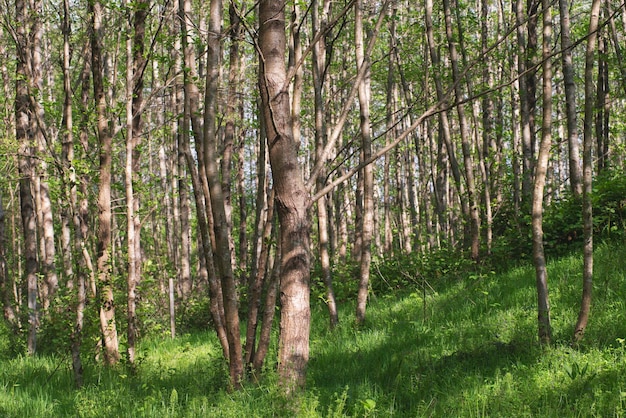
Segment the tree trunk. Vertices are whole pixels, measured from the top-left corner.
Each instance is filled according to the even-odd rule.
[[[280,278],[281,313],[278,361],[278,370],[280,382],[287,394],[304,385],[309,354],[310,308],[310,263],[309,254],[310,246],[309,203],[310,197],[302,179],[302,170],[298,161],[297,146],[293,139],[293,135],[288,86],[284,59],[286,48],[285,21],[285,0],[262,0],[259,4],[259,41],[260,64],[259,79],[263,116],[267,133],[276,198],[276,207],[280,223],[282,254]]]
[[[27,351],[29,355],[34,355],[36,351],[36,342],[38,323],[37,290],[37,276],[39,272],[39,265],[37,255],[37,235],[34,198],[32,192],[33,165],[32,161],[33,153],[33,147],[32,140],[29,135],[29,127],[31,114],[28,87],[27,85],[29,60],[28,56],[26,28],[28,17],[26,2],[22,0],[17,0],[15,4],[16,10],[16,33],[18,53],[16,65],[16,91],[15,104],[16,138],[19,155],[18,162],[20,198],[20,210],[22,222],[22,231],[24,238],[25,277],[27,285],[28,319],[29,324],[27,342]]]
[[[551,143],[552,107],[552,73],[550,57],[552,21],[550,13],[550,0],[543,0],[543,99],[543,109],[542,136],[536,168],[532,206],[533,261],[535,266],[538,303],[538,333],[539,341],[543,344],[549,344],[551,340],[551,331],[546,262],[543,241],[543,206],[544,190],[548,166]]]
[[[609,147],[609,117],[610,113],[609,80],[609,76],[607,54],[607,43],[601,27],[599,28],[597,36],[598,50],[599,55],[598,60],[597,100],[596,107],[596,131],[597,153],[597,172],[601,173],[608,167]]]
[[[579,141],[577,125],[576,88],[574,77],[574,69],[572,57],[572,49],[570,37],[570,22],[569,9],[570,5],[568,0],[559,0],[560,21],[561,33],[562,63],[564,81],[567,128],[567,137],[569,161],[569,180],[572,193],[576,198],[582,196],[582,174],[580,165],[579,146]]]
[[[438,114],[439,120],[440,138],[445,146],[447,153],[447,164],[449,164],[461,204],[461,210],[464,218],[469,222],[470,218],[470,208],[467,200],[465,197],[465,188],[462,182],[462,177],[451,136],[450,127],[447,111],[443,110]],[[434,37],[432,16],[433,6],[432,0],[425,0],[425,9],[426,32],[430,55],[431,63],[436,69],[433,76],[436,89],[437,99],[440,103],[445,101],[444,91],[439,73],[440,69],[440,59]],[[447,232],[449,243],[452,243],[452,231],[447,220],[442,219],[441,222]],[[442,154],[443,148],[439,146],[438,158],[445,158]],[[443,161],[440,161],[439,169],[439,173],[444,174],[441,170]],[[446,195],[442,194],[441,199]],[[440,183],[440,190],[442,185]]]
[[[97,265],[100,303],[100,322],[104,351],[105,364],[112,365],[117,363],[120,357],[115,316],[115,307],[113,297],[113,286],[111,278],[111,250],[112,246],[111,223],[111,170],[112,138],[106,113],[107,106],[104,89],[103,74],[102,48],[101,44],[104,35],[102,30],[103,8],[102,4],[97,0],[89,3],[89,10],[92,20],[91,37],[92,69],[94,96],[97,116],[97,132],[99,143],[100,177],[98,199]]]
[[[314,98],[315,126],[316,166],[318,163],[317,159],[324,158],[322,154],[327,140],[325,117],[325,111],[323,90],[325,82],[326,66],[326,37],[322,35],[313,49],[312,53],[313,65],[313,76]],[[328,196],[324,196],[317,202],[318,232],[320,259],[323,281],[326,287],[326,302],[329,312],[330,329],[334,328],[338,322],[338,314],[332,280],[332,275],[329,246],[329,220],[327,206]],[[322,15],[321,19],[318,2],[314,1],[312,5],[312,29],[315,36],[326,28],[328,15],[330,11],[330,0],[324,0],[322,8]],[[325,170],[320,170],[317,179],[318,187],[323,187],[326,176]]]
[[[42,51],[43,27],[42,23],[43,5],[42,0],[36,0],[31,3],[32,11],[30,18],[30,40],[28,44],[30,55],[29,78],[28,76],[29,98],[31,107],[30,132],[33,136],[38,157],[38,164],[34,166],[35,205],[40,232],[41,262],[44,284],[40,289],[43,311],[47,311],[58,288],[58,277],[55,265],[56,252],[52,209],[48,179],[47,159],[41,157],[47,153],[48,146],[44,122],[44,107],[39,103],[43,100]]]
[[[274,193],[272,189],[268,198],[267,217],[264,226],[261,248],[255,275],[252,279],[249,287],[248,310],[245,350],[245,359],[246,365],[251,366],[255,363],[257,346],[256,345],[257,329],[259,321],[259,314],[262,298],[263,285],[267,274],[272,232],[273,231]]]
[[[574,331],[573,339],[576,343],[582,339],[588,322],[590,309],[593,283],[592,284],[593,268],[593,220],[591,195],[592,191],[592,176],[593,166],[592,157],[594,100],[593,95],[593,69],[599,17],[601,0],[594,0],[592,3],[589,29],[587,41],[585,65],[585,100],[583,138],[583,228],[584,236],[583,259],[583,275],[582,298],[577,322]]]
[[[269,348],[272,327],[276,304],[277,295],[279,286],[280,267],[282,256],[280,239],[278,240],[273,260],[270,256],[267,264],[272,266],[270,275],[267,281],[265,301],[262,318],[261,329],[259,335],[259,339],[252,364],[254,371],[259,375]],[[269,222],[275,222],[272,218]]]
[[[236,389],[240,387],[243,376],[243,363],[238,310],[238,298],[231,257],[230,233],[226,211],[226,205],[219,176],[217,165],[216,116],[220,52],[221,16],[222,0],[212,0],[210,4],[207,69],[207,79],[205,97],[203,147],[205,170],[209,189],[216,241],[216,250],[215,254],[222,287],[226,330],[229,348],[229,357],[231,385]]]
[[[229,346],[224,321],[224,312],[222,290],[216,275],[213,263],[213,257],[210,226],[208,221],[207,206],[207,195],[204,191],[204,186],[195,160],[191,153],[189,136],[190,127],[197,139],[201,139],[203,134],[197,117],[199,96],[198,88],[192,81],[197,75],[195,71],[195,58],[192,40],[189,33],[192,27],[190,20],[191,4],[190,0],[180,0],[179,8],[184,65],[184,108],[179,139],[179,147],[186,159],[192,182],[203,256],[205,260],[209,283],[210,303],[210,309],[216,332],[220,341],[225,359],[229,358]],[[200,153],[201,148],[196,151]],[[199,161],[199,165],[204,166]]]
[[[364,323],[366,307],[369,290],[369,282],[371,258],[371,245],[374,223],[374,185],[373,166],[369,164],[363,167],[363,216],[361,226],[361,255],[359,259],[360,268],[356,312],[356,319],[358,324]],[[360,129],[362,144],[361,157],[363,162],[369,160],[372,154],[370,116],[370,101],[369,68],[359,85],[358,97],[360,108]],[[355,49],[357,70],[364,64],[369,67],[369,56],[365,57],[364,50],[363,5],[362,0],[357,0],[355,7]]]
[[[465,179],[467,186],[467,199],[470,206],[469,210],[470,232],[470,255],[473,260],[477,261],[479,257],[480,245],[480,212],[474,176],[474,166],[471,151],[469,125],[466,119],[465,114],[464,107],[462,103],[463,93],[461,89],[461,82],[459,66],[459,61],[455,43],[452,32],[452,26],[450,4],[449,0],[443,0],[446,25],[446,33],[450,55],[455,94],[457,102],[457,110],[460,128],[463,159],[465,171]]]

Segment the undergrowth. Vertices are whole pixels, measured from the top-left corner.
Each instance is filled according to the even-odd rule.
[[[354,323],[354,303],[348,299],[340,305],[340,325],[330,331],[323,299],[314,299],[311,356],[306,390],[289,400],[282,396],[271,360],[259,383],[246,383],[241,391],[227,392],[228,373],[215,336],[209,331],[198,331],[172,339],[160,337],[144,339],[139,348],[139,361],[134,374],[124,366],[106,369],[92,360],[86,360],[85,385],[80,390],[73,387],[70,358],[55,354],[29,357],[8,355],[0,343],[0,417],[323,417],[508,416],[557,417],[626,416],[626,248],[619,244],[599,244],[595,254],[594,296],[590,324],[582,343],[573,347],[570,343],[580,301],[582,261],[576,254],[549,261],[548,274],[554,342],[549,348],[537,345],[536,304],[534,269],[528,264],[497,273],[487,267],[471,268],[462,263],[436,275],[417,261],[378,266],[372,277],[374,292],[369,304],[366,323],[358,328]],[[401,287],[398,274],[406,278]]]

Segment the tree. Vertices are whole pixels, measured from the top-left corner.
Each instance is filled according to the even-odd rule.
[[[328,24],[327,17],[330,12],[330,0],[323,1],[321,17],[318,1],[314,1],[312,5],[311,18],[314,37],[322,33],[312,50],[315,124],[315,138],[316,164],[323,163],[324,155],[324,147],[327,141],[327,127],[325,120],[324,88],[327,71],[326,57],[327,53],[326,44],[326,38],[323,34]],[[317,203],[318,234],[320,258],[323,280],[327,290],[326,294],[329,313],[330,328],[336,327],[338,321],[338,314],[332,280],[332,273],[329,246],[329,220],[327,203],[328,197],[323,195]],[[320,170],[317,177],[316,182],[318,188],[322,188],[326,178],[325,170]]]
[[[100,173],[98,199],[97,262],[100,322],[105,363],[111,365],[117,363],[120,357],[116,323],[111,272],[111,248],[112,244],[111,227],[112,214],[111,209],[111,177],[112,155],[112,137],[107,116],[107,106],[104,88],[102,50],[102,41],[104,37],[102,24],[103,14],[103,5],[98,1],[89,2],[89,13],[91,17],[91,26],[90,30],[93,88],[97,119],[97,133],[99,144],[99,153]]]
[[[593,89],[593,66],[595,54],[601,0],[595,0],[592,2],[585,60],[585,95],[583,141],[583,186],[582,190],[583,206],[583,228],[584,238],[583,255],[583,280],[581,304],[577,322],[575,326],[573,338],[575,342],[582,339],[589,319],[593,282],[593,233],[592,190],[592,175],[593,171],[592,152],[593,135],[592,128],[594,110]]]
[[[550,13],[550,0],[543,0],[543,107],[542,136],[535,171],[532,205],[532,225],[533,259],[535,267],[538,304],[538,331],[539,341],[543,344],[549,344],[551,340],[551,330],[550,313],[547,280],[547,273],[543,239],[543,206],[544,192],[551,142],[552,110],[552,73],[550,60],[552,20]]]
[[[209,187],[211,206],[214,222],[216,245],[215,257],[221,279],[227,340],[228,338],[231,385],[235,388],[239,388],[243,377],[243,363],[238,310],[238,298],[231,256],[230,233],[222,187],[217,166],[217,143],[216,120],[218,83],[221,48],[220,44],[222,4],[220,0],[211,0],[210,5],[207,68],[204,117],[203,148],[205,171]]]
[[[280,276],[280,292],[281,312],[278,363],[279,380],[287,393],[292,393],[296,388],[304,385],[309,354],[310,307],[310,260],[309,256],[310,238],[310,229],[308,212],[310,197],[302,179],[302,170],[298,161],[297,146],[293,139],[293,135],[287,75],[284,59],[286,48],[285,19],[285,0],[262,0],[259,4],[259,83],[263,116],[267,134],[276,200],[276,208],[280,224],[280,237],[282,249]]]
[[[33,139],[29,136],[32,113],[27,82],[29,78],[28,67],[30,61],[28,55],[26,25],[27,27],[28,11],[25,1],[19,0],[15,2],[16,12],[16,40],[19,47],[16,68],[16,89],[15,106],[16,140],[19,145],[18,157],[20,200],[20,209],[24,239],[25,276],[27,284],[28,318],[29,323],[27,345],[27,350],[30,355],[34,355],[36,351],[36,338],[39,318],[37,303],[37,275],[39,271],[37,248],[37,230],[34,198],[32,193],[33,163]]]
[[[357,324],[362,324],[365,320],[365,312],[369,289],[369,281],[371,258],[371,243],[374,225],[374,184],[373,167],[370,163],[363,167],[362,179],[363,189],[362,195],[363,201],[363,217],[361,221],[361,254],[359,258],[360,266],[356,313]],[[364,67],[366,74],[359,83],[358,92],[360,115],[360,131],[362,144],[361,149],[361,164],[371,158],[372,152],[370,117],[370,93],[369,70],[369,58],[364,55],[363,1],[357,0],[355,4],[355,49],[357,69]]]
[[[570,27],[569,4],[568,0],[559,0],[559,5],[561,33],[562,63],[562,67],[566,100],[567,138],[569,157],[570,186],[574,196],[579,197],[582,195],[582,174],[580,164],[577,124],[576,89],[574,77],[574,67],[572,57],[572,48],[570,36]]]

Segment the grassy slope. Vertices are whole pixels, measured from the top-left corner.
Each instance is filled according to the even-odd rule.
[[[421,292],[373,298],[369,307],[367,324],[361,328],[353,327],[352,306],[343,306],[342,324],[333,332],[328,331],[323,306],[315,307],[307,391],[294,400],[283,400],[271,372],[259,385],[248,384],[241,392],[230,394],[224,391],[227,373],[220,358],[219,346],[212,333],[200,333],[175,339],[155,338],[143,342],[140,351],[143,356],[135,376],[129,375],[124,369],[104,370],[90,364],[86,371],[86,386],[80,390],[72,389],[69,358],[0,359],[0,417],[172,417],[367,416],[619,416],[626,415],[626,247],[602,246],[596,251],[594,300],[588,333],[579,348],[568,346],[577,313],[581,283],[581,260],[571,256],[549,263],[549,282],[555,345],[545,350],[537,346],[534,276],[532,267],[515,268],[503,274],[474,277],[454,283],[435,283],[424,300]]]

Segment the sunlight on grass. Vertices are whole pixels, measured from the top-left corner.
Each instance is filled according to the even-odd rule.
[[[88,360],[85,372],[86,386],[74,390],[69,359],[55,356],[7,358],[0,367],[0,417],[325,417],[506,416],[551,417],[626,416],[626,250],[620,245],[602,245],[597,250],[592,316],[585,338],[576,348],[569,345],[580,302],[582,262],[577,255],[549,261],[548,271],[555,345],[543,348],[537,344],[534,270],[531,266],[518,267],[500,274],[491,273],[437,282],[426,292],[411,288],[401,294],[379,295],[371,299],[365,325],[355,326],[353,302],[341,305],[341,324],[333,331],[328,329],[325,307],[314,305],[310,364],[306,391],[291,399],[285,399],[277,382],[271,353],[265,374],[258,384],[246,383],[240,392],[227,393],[228,371],[214,332],[207,331],[171,338],[155,337],[142,340],[135,374],[123,365],[108,370]]]

